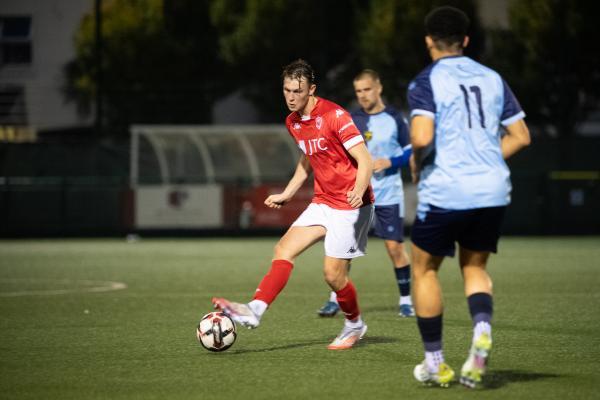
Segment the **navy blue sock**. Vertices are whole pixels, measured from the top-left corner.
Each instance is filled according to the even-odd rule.
[[[490,323],[492,318],[493,312],[493,300],[491,295],[487,293],[475,293],[471,295],[467,298],[469,309],[474,326],[478,323],[483,321],[484,322]]]
[[[425,318],[417,316],[417,323],[424,345],[425,351],[429,352],[440,351],[442,348],[442,328],[443,314],[438,316],[429,318]]]
[[[410,294],[411,273],[410,268],[410,264],[407,265],[400,268],[394,268],[395,273],[399,289],[401,296],[409,296]]]

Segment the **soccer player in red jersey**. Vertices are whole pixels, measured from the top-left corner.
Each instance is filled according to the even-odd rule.
[[[366,334],[367,326],[361,318],[355,287],[348,277],[348,265],[351,259],[364,255],[366,251],[367,235],[372,220],[374,199],[370,183],[372,171],[372,161],[362,136],[354,124],[349,113],[341,107],[325,99],[315,96],[315,75],[311,66],[304,60],[297,60],[286,66],[282,72],[284,98],[291,113],[286,119],[286,127],[302,151],[296,170],[283,192],[271,195],[264,202],[266,206],[277,209],[288,203],[313,171],[314,177],[314,199],[275,246],[271,267],[258,286],[252,301],[246,304],[236,303],[220,298],[212,298],[215,308],[221,309],[235,321],[249,328],[257,327],[263,314],[287,283],[293,267],[295,258],[315,243],[323,238],[325,248],[324,273],[325,281],[336,292],[339,305],[345,316],[345,323],[341,332],[327,348],[334,350],[349,349]]]

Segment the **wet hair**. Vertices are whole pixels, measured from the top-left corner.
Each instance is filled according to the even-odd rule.
[[[364,79],[368,77],[375,81],[380,81],[380,79],[379,75],[375,70],[369,69],[365,69],[355,76],[354,81],[356,81]]]
[[[286,78],[296,79],[299,81],[305,79],[309,87],[313,84],[315,84],[316,79],[315,77],[315,73],[311,65],[303,59],[298,59],[283,67],[283,71],[281,76],[282,80]]]
[[[470,23],[468,16],[462,10],[449,6],[444,6],[433,9],[425,18],[425,26],[426,34],[432,38],[438,48],[458,47],[462,49],[462,44],[467,33]]]

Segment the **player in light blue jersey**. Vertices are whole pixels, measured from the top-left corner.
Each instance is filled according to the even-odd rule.
[[[530,143],[529,131],[523,119],[525,115],[514,95],[499,74],[463,55],[463,48],[468,45],[468,17],[461,11],[452,7],[441,7],[433,10],[425,19],[426,36],[425,41],[433,62],[409,84],[408,99],[411,114],[410,133],[413,150],[411,165],[414,181],[418,183],[418,201],[417,216],[411,232],[412,245],[413,293],[418,325],[425,348],[425,360],[414,368],[416,380],[446,386],[453,380],[454,372],[445,362],[442,347],[442,292],[437,273],[445,256],[454,256],[456,241],[459,246],[459,262],[464,282],[464,288],[473,324],[473,337],[468,357],[462,367],[460,381],[469,388],[481,384],[492,343],[491,322],[493,309],[491,280],[486,270],[489,253],[496,252],[504,211],[510,200],[511,187],[509,170],[504,160]]]
[[[412,153],[407,126],[401,113],[392,107],[385,105],[381,96],[383,88],[377,71],[367,69],[358,74],[353,81],[356,96],[361,108],[351,113],[353,120],[364,137],[373,160],[373,175],[371,182],[375,196],[375,223],[373,233],[383,239],[389,256],[392,261],[396,278],[400,293],[399,306],[399,315],[403,317],[415,316],[410,293],[410,282],[411,276],[409,259],[404,246],[404,207],[403,186],[399,168],[408,166],[408,161]],[[331,292],[330,299],[318,312],[319,316],[328,317],[334,316],[339,308],[336,301],[335,292]]]

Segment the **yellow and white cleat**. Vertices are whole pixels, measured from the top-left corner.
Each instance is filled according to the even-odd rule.
[[[415,378],[420,382],[428,386],[437,385],[444,388],[448,388],[455,375],[454,371],[445,363],[441,363],[437,372],[432,372],[427,368],[425,360],[422,363],[415,366],[413,373]]]
[[[469,352],[468,358],[463,365],[461,371],[460,383],[469,388],[475,388],[482,384],[482,379],[485,373],[488,359],[492,346],[491,336],[486,333],[482,333],[473,343]]]

